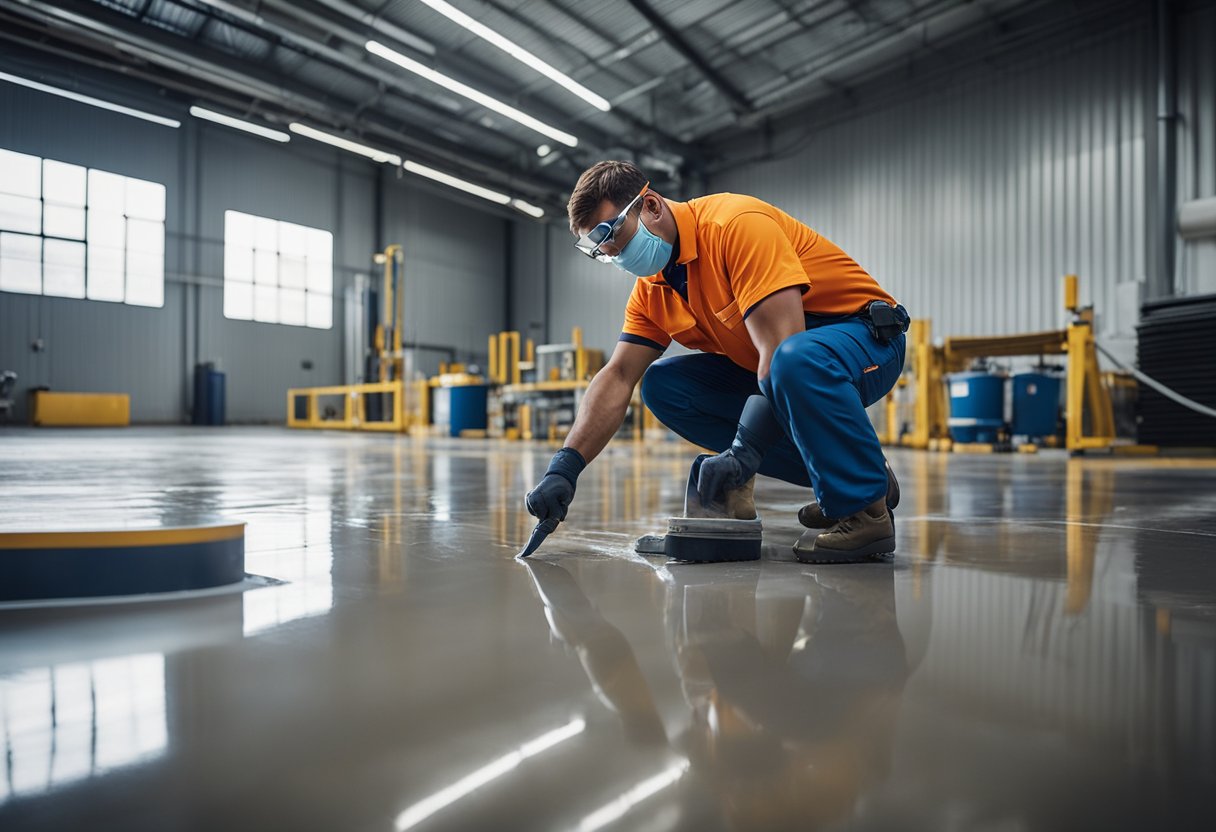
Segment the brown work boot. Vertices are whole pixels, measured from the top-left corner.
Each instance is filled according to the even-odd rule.
[[[805,527],[811,529],[828,529],[837,523],[839,518],[831,518],[824,515],[817,501],[803,506],[798,513],[798,520]],[[900,489],[899,484],[888,462],[884,460],[887,474],[887,488],[886,505],[888,509],[893,510],[898,506],[900,499]]]
[[[725,491],[724,500],[726,511],[726,516],[733,519],[752,520],[757,518],[754,496],[755,482],[754,476],[743,485],[736,489]]]
[[[894,519],[884,500],[879,500],[854,515],[841,519],[828,529],[816,535],[811,531],[805,532],[793,548],[797,559],[804,563],[854,563],[893,553],[895,549]]]

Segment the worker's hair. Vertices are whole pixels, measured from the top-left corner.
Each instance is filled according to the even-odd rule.
[[[570,228],[575,233],[589,228],[603,200],[608,199],[620,212],[642,189],[649,180],[633,162],[609,160],[599,162],[586,170],[578,179],[567,206]]]

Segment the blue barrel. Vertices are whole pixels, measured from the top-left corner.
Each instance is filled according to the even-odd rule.
[[[1061,379],[1057,376],[1036,372],[1025,372],[1012,377],[1013,399],[1012,434],[1032,438],[1054,436],[1057,431],[1060,403]]]
[[[192,412],[192,423],[196,425],[225,425],[226,407],[225,374],[216,370],[212,362],[196,364],[194,380],[194,396]]]
[[[450,436],[458,437],[463,430],[487,430],[487,397],[488,385],[477,385],[461,385],[448,388],[450,399]]]
[[[207,404],[206,413],[207,417],[206,424],[214,426],[221,426],[226,424],[226,373],[210,370],[207,376]]]
[[[949,429],[954,441],[962,443],[995,443],[1004,424],[1005,377],[984,372],[965,372],[951,375],[948,379],[950,402]]]

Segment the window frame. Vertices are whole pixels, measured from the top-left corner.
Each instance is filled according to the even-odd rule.
[[[222,312],[225,319],[288,326],[325,331],[334,329],[334,234],[329,230],[227,208],[224,212],[223,249],[223,289]],[[298,294],[298,314],[284,321],[284,293]],[[285,250],[284,231],[297,238],[294,246]],[[273,226],[273,250],[267,243]],[[284,274],[292,275],[291,283],[284,285]],[[273,305],[273,314],[264,310]],[[313,298],[319,299],[314,307]]]
[[[165,303],[165,265],[167,234],[168,187],[163,183],[1,147],[2,152],[37,160],[38,174],[38,196],[37,231],[0,227],[0,233],[38,240],[38,291],[0,286],[0,292],[39,297],[54,297],[115,303],[144,308],[163,308]],[[62,267],[63,259],[47,262],[48,244],[53,248],[65,249],[63,244],[80,247],[79,292],[47,292],[47,269]],[[122,251],[121,298],[92,287],[90,277],[94,267],[92,254],[106,248]],[[79,206],[47,198],[48,163],[79,171],[83,180]],[[91,205],[93,173],[120,179],[123,189],[122,212],[116,215]],[[128,196],[131,182],[159,189],[158,219],[129,215]],[[91,235],[91,215],[94,211],[120,217],[122,224],[121,246],[104,246]],[[47,208],[80,211],[80,237],[73,237],[58,233],[47,233]],[[156,240],[147,242],[148,248],[136,251],[131,244],[131,222],[154,224],[160,228]],[[148,285],[147,277],[155,273],[152,283],[154,291],[132,300],[132,286]],[[147,263],[157,263],[156,269],[133,270],[132,252],[145,257]],[[35,199],[6,189],[0,183],[0,195],[24,199]],[[4,259],[3,245],[0,241],[0,269]]]

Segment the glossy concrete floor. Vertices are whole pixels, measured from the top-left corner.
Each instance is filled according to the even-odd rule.
[[[671,564],[631,553],[633,537],[661,528],[680,505],[690,448],[616,445],[583,476],[572,517],[528,564],[512,558],[532,527],[521,496],[543,470],[551,449],[539,446],[247,429],[163,429],[83,432],[0,431],[0,527],[109,528],[237,520],[248,521],[247,568],[286,584],[205,598],[45,610],[0,610],[0,829],[211,830],[669,830],[1214,828],[1216,796],[1216,463],[1070,459],[1061,456],[967,457],[894,452],[891,460],[903,483],[898,555],[891,564],[811,567],[793,561],[794,514],[807,492],[766,480],[759,488],[767,541],[762,562],[705,566]]]

